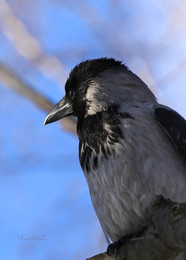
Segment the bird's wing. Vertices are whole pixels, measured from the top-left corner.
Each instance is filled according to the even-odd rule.
[[[158,106],[154,108],[156,109],[154,111],[156,119],[157,119],[164,130],[176,147],[182,154],[186,160],[186,121],[180,114],[173,110],[165,106],[161,105]]]

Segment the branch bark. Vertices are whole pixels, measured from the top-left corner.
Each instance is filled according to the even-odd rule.
[[[148,214],[147,221],[147,227],[145,231],[139,236],[135,236],[131,238],[120,241],[112,253],[108,256],[107,252],[98,255],[86,260],[165,260],[182,259],[186,259],[186,203],[178,203],[167,200],[160,196],[152,206]]]

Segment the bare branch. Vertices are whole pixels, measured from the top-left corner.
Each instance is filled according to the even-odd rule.
[[[0,64],[0,80],[4,86],[6,86],[20,94],[26,98],[30,100],[41,109],[47,111],[51,109],[54,104],[46,98],[44,97],[21,79],[9,69],[4,66],[5,65]],[[75,119],[71,118],[65,118],[61,121],[64,130],[69,131],[72,133],[76,134],[76,123]]]
[[[180,76],[180,74],[182,74],[185,69],[186,65],[186,59],[184,59],[181,61],[172,68],[174,69],[171,69],[168,73],[158,80],[157,79],[157,84],[165,85],[164,86],[164,88],[169,84]]]
[[[6,0],[1,0],[0,17],[0,27],[4,35],[12,42],[16,49],[18,53],[26,59],[30,61],[47,77],[52,79],[60,85],[63,85],[64,79],[66,79],[67,74],[67,70],[63,65],[55,56],[46,54],[44,52],[40,43],[37,39],[32,36],[24,24],[16,17],[11,8]]]

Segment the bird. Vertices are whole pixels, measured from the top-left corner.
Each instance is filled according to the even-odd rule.
[[[181,115],[172,109],[159,103],[155,96],[146,84],[121,61],[111,58],[104,57],[95,59],[82,61],[72,69],[65,85],[65,95],[49,112],[45,120],[45,125],[54,122],[68,116],[75,116],[77,120],[77,132],[79,140],[79,160],[89,188],[91,200],[108,244],[116,241],[140,228],[144,224],[147,210],[158,195],[177,202],[186,202],[186,121]]]

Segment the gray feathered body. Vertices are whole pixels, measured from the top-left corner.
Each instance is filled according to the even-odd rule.
[[[106,238],[108,242],[118,240],[126,235],[143,227],[147,210],[158,194],[177,202],[186,202],[186,120],[172,109],[158,104],[154,95],[142,80],[129,70],[122,62],[109,58],[101,58],[81,62],[71,72],[65,86],[65,95],[49,112],[45,120],[45,125],[70,115],[77,116],[77,130],[79,138],[79,160],[88,184],[93,205],[102,227]]]
[[[49,112],[45,120],[45,125],[71,115],[77,117],[77,129],[79,140],[79,160],[88,184],[93,205],[108,243],[119,240],[129,233],[140,230],[146,223],[146,216],[147,210],[158,194],[177,202],[186,202],[186,120],[175,111],[159,104],[153,94],[143,81],[128,69],[123,63],[112,58],[101,58],[80,62],[70,73],[65,85],[65,95]],[[185,255],[178,259],[186,259]]]
[[[80,160],[88,184],[93,205],[102,227],[107,241],[116,241],[128,233],[135,231],[143,222],[145,218],[145,211],[152,202],[156,195],[161,195],[174,201],[181,202],[186,201],[186,163],[155,118],[154,109],[160,106],[157,102],[154,96],[144,83],[135,75],[130,72],[122,73],[113,73],[106,71],[90,85],[85,96],[87,106],[85,118],[79,123],[78,130],[80,142],[80,146],[79,150]],[[86,138],[82,139],[82,134],[87,131]],[[109,112],[108,107],[112,108]]]

